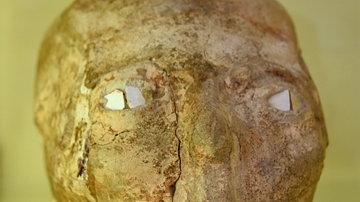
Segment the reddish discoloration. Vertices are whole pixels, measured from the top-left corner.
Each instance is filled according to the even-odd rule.
[[[260,30],[261,30],[261,32],[265,34],[269,34],[280,40],[285,42],[289,42],[294,41],[294,37],[289,33],[283,30],[278,29],[271,27],[264,23],[258,21],[249,16],[242,14],[241,17],[243,18],[255,27]]]
[[[111,77],[106,79],[105,80],[109,82],[110,81],[114,80],[115,78],[112,74]]]

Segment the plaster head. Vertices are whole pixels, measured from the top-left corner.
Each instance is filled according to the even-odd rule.
[[[36,121],[43,135],[48,173],[54,197],[58,201],[279,201],[311,201],[322,170],[326,147],[328,143],[323,116],[318,94],[300,54],[291,20],[279,4],[271,0],[249,0],[195,1],[190,0],[110,1],[77,0],[62,14],[49,31],[42,46],[38,68],[36,99]]]

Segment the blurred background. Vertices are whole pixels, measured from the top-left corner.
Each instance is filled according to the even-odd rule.
[[[324,1],[302,0],[279,0],[282,5],[287,9],[294,21],[303,55],[319,91],[325,115],[330,143],[327,152],[324,170],[315,197],[315,202],[360,202],[360,196],[360,30],[360,0],[330,0]],[[41,137],[33,122],[33,104],[34,82],[38,51],[44,34],[56,17],[70,4],[73,0],[52,1],[46,0],[0,0],[0,202],[50,202],[50,190],[46,175]]]

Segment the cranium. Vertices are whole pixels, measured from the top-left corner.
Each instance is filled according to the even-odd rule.
[[[42,46],[38,68],[36,99],[36,121],[43,135],[46,157],[46,163],[54,199],[60,201],[170,201],[176,202],[217,201],[311,201],[322,170],[325,151],[328,141],[318,94],[300,54],[291,20],[281,6],[272,0],[148,0],[121,0],[103,1],[77,0],[56,22],[49,31]]]

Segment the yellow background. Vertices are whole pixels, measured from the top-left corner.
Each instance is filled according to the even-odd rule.
[[[303,51],[303,55],[320,93],[325,113],[330,142],[325,163],[325,167],[315,198],[314,202],[360,202],[360,50],[360,0],[328,0],[324,1],[304,0],[280,0],[293,18],[297,31],[299,41]],[[50,191],[44,167],[41,138],[33,123],[32,111],[35,71],[38,51],[40,42],[50,24],[72,0],[51,1],[47,0],[0,0],[0,168],[0,202],[48,202],[50,198]]]

